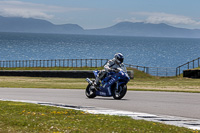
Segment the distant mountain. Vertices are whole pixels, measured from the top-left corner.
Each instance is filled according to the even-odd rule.
[[[163,23],[159,24],[142,23],[122,22],[107,28],[97,29],[86,30],[76,24],[70,24],[56,25],[49,22],[45,20],[29,18],[7,17],[1,17],[0,15],[0,32],[19,32],[40,33],[51,33],[72,34],[78,34],[99,35],[107,35],[128,36],[136,36],[157,37],[179,37],[196,38],[200,38],[200,30],[196,29],[195,30],[182,28],[173,27]]]
[[[81,27],[76,24],[69,24],[59,25],[55,25],[45,20],[29,18],[25,18],[11,17],[1,17],[0,15],[0,32],[22,32],[39,33],[63,33],[76,34],[80,33],[84,31],[82,27]]]
[[[130,36],[137,36],[156,37],[186,37],[199,38],[200,36],[200,30],[195,30],[180,28],[173,27],[163,23],[159,24],[141,23],[123,22],[122,22],[107,28],[100,29],[88,30],[88,34],[105,35],[111,35]]]

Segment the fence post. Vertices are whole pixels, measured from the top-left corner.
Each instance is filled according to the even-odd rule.
[[[36,68],[38,65],[38,60],[36,60]]]
[[[146,69],[148,75],[149,73],[149,67],[146,67],[147,71]]]
[[[23,65],[22,63],[23,66],[21,67],[25,67],[25,60],[23,60]]]
[[[63,58],[63,67],[65,67],[65,60]]]
[[[193,70],[194,68],[194,61],[196,60],[193,60]]]
[[[53,67],[53,63],[52,65],[53,61],[54,60],[50,60],[51,62],[51,67]]]
[[[62,66],[60,64],[60,59],[57,61],[59,62],[59,66],[58,67]]]
[[[47,63],[47,60],[43,60],[43,67],[45,67]]]
[[[49,67],[49,60],[47,60],[47,67]]]
[[[45,67],[45,60],[41,60],[41,67]]]
[[[158,75],[158,67],[157,69],[157,77]]]
[[[25,65],[27,68],[27,60],[25,60]]]
[[[43,66],[40,64],[42,64],[40,59],[39,62],[39,67]]]
[[[67,67],[69,67],[69,59],[67,59]]]
[[[199,65],[200,61],[199,63],[200,56],[198,59],[198,67],[200,67],[200,63]]]

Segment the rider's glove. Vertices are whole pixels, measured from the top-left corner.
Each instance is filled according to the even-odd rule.
[[[111,70],[114,71],[112,72],[118,73],[120,70],[116,68]]]

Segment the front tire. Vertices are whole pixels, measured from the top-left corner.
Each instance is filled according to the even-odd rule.
[[[119,90],[113,89],[113,98],[116,99],[120,100],[121,99],[124,97],[127,91],[127,86],[122,84],[122,85],[119,86],[118,89]]]
[[[93,85],[89,84],[88,85],[86,88],[85,93],[88,98],[95,98],[96,96],[96,90],[93,88],[91,87],[95,87]]]

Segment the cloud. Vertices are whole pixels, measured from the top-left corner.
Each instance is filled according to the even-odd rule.
[[[165,23],[173,25],[200,25],[200,21],[196,20],[186,16],[180,15],[170,14],[158,12],[133,12],[131,13],[132,17],[133,18],[127,19],[119,19],[119,18],[115,20],[116,22],[123,21],[140,22],[151,23],[156,24],[161,23]]]
[[[74,11],[76,11],[89,10],[85,8],[71,8],[56,6],[40,4],[31,3],[29,2],[11,1],[0,1],[0,14],[1,16],[10,17],[16,17],[33,18],[37,18],[50,19],[54,17],[52,14],[53,13],[64,13]]]
[[[193,19],[189,17],[185,16],[172,14],[162,13],[156,13],[158,12],[151,13],[143,12],[141,13],[136,13],[136,14],[144,16],[147,16],[147,19],[145,21],[148,23],[162,23],[177,24],[187,24],[185,25],[189,24],[200,25],[200,22]],[[133,14],[135,14],[134,12]]]
[[[140,20],[133,17],[129,19],[117,18],[113,21],[118,23],[121,22],[125,22],[123,21],[127,22],[125,21],[134,22],[144,22],[144,20]]]

